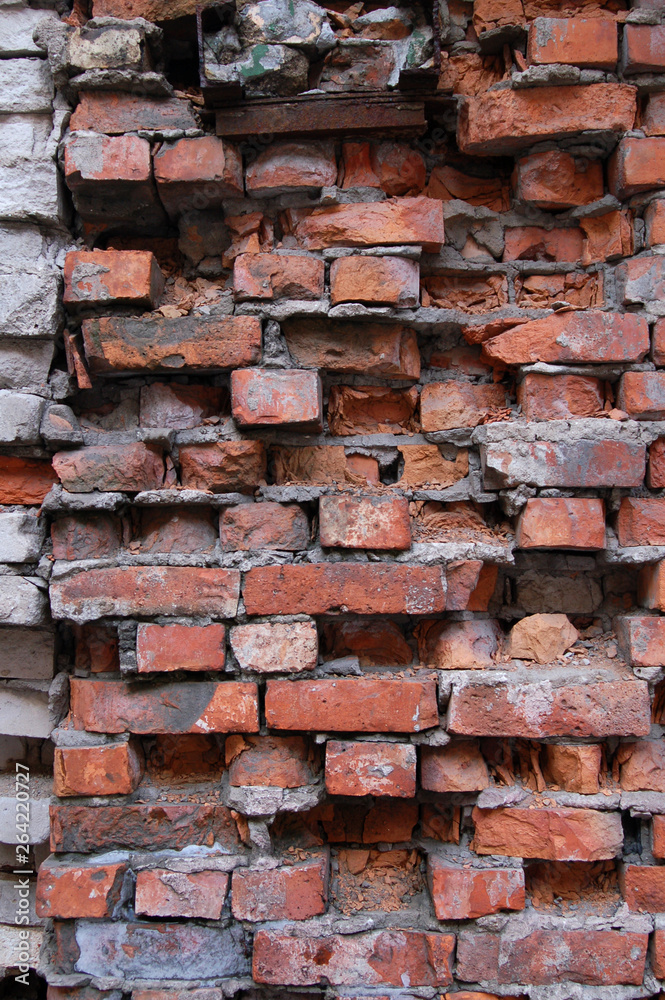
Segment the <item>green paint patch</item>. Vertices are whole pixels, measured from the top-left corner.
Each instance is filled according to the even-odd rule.
[[[253,47],[251,51],[252,64],[249,66],[242,66],[240,70],[242,77],[249,78],[259,76],[266,72],[266,68],[262,65],[261,60],[269,53],[268,45],[262,43]]]

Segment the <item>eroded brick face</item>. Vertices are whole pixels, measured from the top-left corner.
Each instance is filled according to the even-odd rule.
[[[0,967],[12,979],[21,945],[33,977],[32,1000],[433,1000],[658,996],[665,981],[665,498],[665,13],[659,0],[489,0],[402,2],[78,0],[1,4],[0,271]]]

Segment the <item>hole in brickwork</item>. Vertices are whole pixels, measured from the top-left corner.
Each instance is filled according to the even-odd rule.
[[[46,1000],[47,994],[47,982],[32,969],[27,975],[27,983],[22,981],[26,976],[17,969],[13,970],[9,969],[8,973],[0,983],[0,998],[8,1000]]]

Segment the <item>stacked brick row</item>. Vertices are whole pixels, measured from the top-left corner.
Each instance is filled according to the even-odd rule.
[[[39,969],[52,1000],[214,1000],[284,995],[353,998],[659,996],[665,975],[665,752],[663,745],[665,630],[665,212],[665,21],[654,3],[481,0],[436,5],[436,12],[342,4],[237,3],[208,54],[228,83],[251,76],[245,96],[290,96],[312,84],[325,94],[392,93],[399,65],[430,71],[432,39],[442,44],[436,96],[423,134],[262,135],[248,142],[218,134],[201,98],[183,90],[170,19],[195,13],[185,4],[97,0],[36,31],[62,101],[74,108],[57,157],[72,209],[63,273],[63,345],[33,439],[3,443],[3,515],[33,540],[27,555],[6,555],[7,606],[20,586],[49,587],[36,619],[6,622],[22,644],[57,637],[59,670],[33,753],[53,766],[49,858],[41,864],[31,922],[46,928]],[[6,689],[9,720],[29,702],[45,713],[49,678],[30,674],[40,656],[28,652]]]

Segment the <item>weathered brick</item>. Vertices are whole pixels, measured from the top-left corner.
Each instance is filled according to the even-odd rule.
[[[420,407],[422,431],[429,432],[461,427],[475,427],[491,414],[492,410],[504,407],[506,402],[505,389],[499,385],[472,384],[455,380],[425,384],[421,392]]]
[[[112,135],[148,130],[188,129],[197,127],[191,104],[186,100],[175,98],[151,98],[146,95],[117,92],[95,91],[82,91],[79,95],[79,102],[70,120],[70,131],[90,131]]]
[[[647,485],[653,489],[658,489],[665,486],[665,438],[659,438],[649,446],[649,461],[647,477]]]
[[[632,615],[617,617],[614,622],[618,641],[625,657],[633,666],[642,666],[646,667],[659,666],[665,661],[665,619],[658,616],[641,616]]]
[[[293,682],[287,681],[267,681],[265,711],[267,727],[275,729],[350,732],[418,732],[438,725],[435,681],[377,679],[365,677]]]
[[[237,609],[239,589],[239,572],[234,570],[190,567],[144,567],[138,566],[94,569],[77,572],[63,579],[52,580],[50,590],[52,615],[56,618],[70,618],[75,621],[83,622],[110,615],[130,616],[135,615],[208,615],[218,618],[234,617]]]
[[[287,737],[271,736],[232,735],[226,739],[225,750],[230,785],[235,787],[248,786],[266,786],[282,788],[297,788],[312,783],[318,771],[318,758],[305,738],[298,736]]]
[[[528,500],[519,518],[516,535],[516,541],[519,548],[553,548],[586,550],[601,549],[605,548],[605,516],[604,501],[596,499],[574,498],[533,498]]]
[[[65,281],[64,303],[70,305],[88,305],[92,306],[129,305],[139,307],[154,308],[164,288],[164,277],[154,255],[148,251],[95,251],[71,251],[66,255],[64,275]]]
[[[409,549],[411,544],[411,533],[408,503],[405,498],[376,496],[368,497],[324,496],[319,499],[319,529],[321,546],[332,547],[367,549]]]
[[[348,655],[357,655],[362,666],[376,665],[395,666],[410,664],[413,658],[413,652],[405,640],[401,629],[396,623],[387,620],[376,621],[351,620],[324,623],[322,636],[325,658],[336,658]]]
[[[186,917],[213,920],[220,920],[229,884],[229,877],[227,873],[214,870],[184,873],[157,868],[138,871],[136,881],[135,912],[139,915],[170,917]]]
[[[650,72],[662,73],[665,69],[665,26],[661,24],[652,25],[648,24],[628,24],[624,27],[622,57],[623,70],[626,75],[637,73]]]
[[[473,919],[503,910],[522,910],[525,905],[524,875],[522,869],[466,869],[449,864],[435,855],[429,855],[428,860],[428,880],[437,920],[456,920]]]
[[[143,771],[142,752],[129,743],[88,747],[55,748],[54,764],[54,794],[60,797],[72,796],[127,795],[134,791],[139,784]]]
[[[183,486],[197,489],[208,490],[215,493],[239,490],[245,492],[256,488],[261,482],[265,482],[267,459],[264,444],[258,440],[246,441],[219,441],[208,444],[181,446],[180,451],[181,481]]]
[[[373,305],[388,305],[396,307],[409,307],[418,306],[420,301],[420,270],[419,263],[406,258],[394,257],[367,257],[355,256],[343,257],[333,261],[330,271],[331,291],[331,304],[345,302],[361,302]]]
[[[489,773],[477,741],[461,741],[444,747],[423,747],[421,751],[421,785],[425,790],[438,792],[462,792],[479,791],[489,786]]]
[[[643,682],[621,681],[602,681],[592,684],[571,684],[554,688],[549,681],[522,683],[503,682],[493,686],[480,683],[467,685],[453,691],[450,702],[448,723],[449,731],[463,735],[517,737],[534,739],[553,736],[571,736],[646,735],[649,731],[649,707],[647,690]],[[540,706],[537,714],[530,710],[536,702]]]
[[[164,478],[164,463],[160,453],[140,441],[134,444],[110,446],[95,446],[56,453],[53,458],[53,466],[64,488],[73,493],[82,493],[96,491],[125,491],[136,492],[161,488]]]
[[[257,504],[243,504],[225,509],[220,522],[220,534],[222,546],[225,551],[245,551],[260,549],[271,549],[283,551],[298,551],[307,548],[309,537],[309,526],[307,517],[301,507],[295,504],[282,504],[270,502]]]
[[[66,919],[77,918],[109,918],[120,901],[123,879],[127,870],[126,864],[120,863],[75,865],[50,859],[42,864],[38,873],[36,905],[37,914],[41,917]]]
[[[438,669],[472,669],[493,667],[503,633],[496,621],[475,619],[474,620],[453,622],[437,620],[421,622],[417,627],[418,653],[421,661]]]
[[[351,842],[369,844],[384,843],[393,844],[407,842],[412,839],[414,829],[418,821],[418,804],[413,800],[380,798],[369,808],[366,801],[341,806],[330,800],[317,811],[321,824],[330,843],[347,843]]]
[[[305,141],[294,141],[273,144],[264,149],[248,167],[246,175],[247,193],[257,197],[268,197],[295,192],[315,191],[323,187],[335,185],[337,178],[337,167],[333,145],[329,142]]]
[[[617,284],[625,304],[634,304],[659,303],[665,295],[665,259],[660,255],[656,255],[634,258],[619,265],[616,269]]]
[[[649,204],[646,209],[644,215],[644,219],[646,227],[646,238],[647,246],[651,247],[665,244],[665,199],[657,199]]]
[[[169,215],[175,216],[194,209],[205,210],[220,206],[225,198],[243,196],[244,190],[242,171],[242,159],[237,149],[231,144],[215,136],[208,135],[195,138],[185,138],[163,144],[154,157],[154,172],[158,194]]]
[[[424,197],[391,199],[383,202],[344,204],[316,209],[296,225],[295,235],[300,244],[311,251],[336,246],[362,247],[417,244],[430,253],[439,251],[444,242],[444,228],[442,202]]]
[[[546,431],[537,441],[518,443],[507,437],[502,441],[481,445],[481,458],[486,488],[501,488],[526,483],[543,487],[584,487],[615,486],[634,487],[643,485],[646,455],[644,446],[635,440],[621,440],[608,436],[603,439],[576,437],[569,433],[566,440],[548,440]]]
[[[458,126],[458,144],[461,151],[470,154],[507,155],[546,139],[557,140],[591,129],[606,132],[623,132],[633,127],[636,108],[636,92],[633,87],[617,84],[599,84],[588,86],[571,86],[566,88],[566,101],[562,103],[560,90],[548,86],[522,90],[501,90],[466,99],[461,110]]]
[[[326,745],[325,780],[328,793],[332,795],[361,796],[370,795],[409,798],[414,796],[416,791],[416,748],[408,744],[328,741]]]
[[[404,488],[417,487],[433,487],[446,488],[467,476],[469,469],[468,452],[464,449],[459,449],[454,460],[443,456],[438,445],[398,445],[397,449],[403,460],[402,474],[397,485]]]
[[[158,318],[103,317],[84,320],[82,328],[86,359],[92,373],[135,372],[213,371],[256,364],[261,359],[261,321],[255,317],[235,316],[206,317],[202,316],[184,316],[177,319]]]
[[[503,257],[503,261],[522,260],[529,260],[551,262],[575,262],[581,258],[584,245],[583,232],[579,227],[546,229],[535,226],[506,227]]]
[[[189,845],[213,846],[216,841],[232,851],[239,843],[237,827],[229,810],[216,804],[176,803],[162,802],[158,804],[124,804],[120,806],[95,806],[61,805],[51,806],[51,851],[86,853],[115,849],[180,850]]]
[[[314,258],[293,255],[262,253],[256,254],[241,254],[235,258],[233,270],[233,281],[234,297],[236,301],[290,299],[315,300],[322,297],[324,290],[324,261]]]
[[[213,552],[217,541],[218,529],[217,519],[211,511],[206,509],[186,508],[167,508],[146,508],[141,511],[141,522],[140,537],[130,542],[130,547],[133,552],[152,553],[200,554]]]
[[[250,623],[233,627],[230,631],[230,644],[241,668],[262,673],[282,672],[289,673],[313,669],[317,665],[318,645],[317,629],[314,622],[296,622],[292,623]]]
[[[324,369],[335,372],[392,378],[420,378],[420,357],[415,332],[395,323],[381,324],[294,318],[284,322],[282,328],[288,349],[295,362],[303,367]]]
[[[621,200],[642,192],[665,186],[665,170],[664,163],[665,138],[650,137],[646,138],[625,138],[621,140],[609,161],[608,177],[610,192]]]
[[[561,64],[609,70],[614,69],[618,59],[618,49],[617,26],[614,20],[593,18],[587,19],[582,16],[573,18],[538,17],[530,24],[527,52],[527,59],[534,64]]]
[[[25,458],[12,455],[0,455],[0,504],[41,504],[52,487],[57,481],[57,476],[50,462],[46,460]]]
[[[117,555],[121,545],[122,538],[120,522],[112,516],[101,514],[79,514],[75,516],[57,518],[51,525],[51,536],[53,547],[53,554],[56,559],[72,560],[89,558],[94,559]]]
[[[550,781],[567,791],[580,794],[597,794],[599,790],[599,777],[602,760],[602,749],[600,745],[585,745],[581,746],[550,744],[544,746],[546,766],[545,771]]]
[[[483,343],[483,355],[491,361],[507,364],[527,364],[539,361],[554,362],[642,361],[650,347],[647,323],[644,318],[633,314],[608,313],[599,311],[561,311],[541,319],[530,321]]]
[[[652,822],[652,850],[655,857],[661,859],[665,858],[665,816],[659,815],[654,815]]]
[[[142,387],[140,394],[140,423],[141,427],[166,428],[177,430],[200,426],[207,418],[225,413],[227,409],[228,394],[220,387],[191,384],[185,385],[169,385],[158,381]]]
[[[276,446],[270,450],[274,465],[274,478],[276,486],[288,483],[326,484],[349,483],[355,486],[366,484],[377,485],[380,481],[378,460],[372,457],[351,453],[347,454],[343,446],[329,445],[287,448]]]
[[[624,898],[629,910],[641,912],[665,912],[665,866],[653,866],[628,864],[623,867],[621,874],[621,885]]]
[[[336,436],[350,436],[358,434],[382,432],[400,434],[415,429],[415,414],[418,403],[418,391],[415,387],[405,390],[395,390],[381,386],[365,386],[361,387],[334,385],[330,387],[327,419],[330,433]]]
[[[452,981],[452,957],[455,940],[454,935],[424,933],[415,931],[387,930],[356,935],[297,939],[276,931],[258,931],[254,940],[253,977],[256,982],[286,985],[314,985],[325,982],[335,985],[371,986],[386,985],[402,988],[406,977],[411,987],[449,985]]]
[[[167,625],[151,624],[139,624],[137,632],[136,657],[139,673],[165,672],[178,670],[197,671],[224,671],[225,661],[225,626],[218,624],[203,626],[172,624]]]
[[[639,585],[639,595],[641,605],[648,608],[656,608],[660,610],[665,610],[665,562],[661,562],[645,565],[641,571]]]
[[[241,427],[250,426],[291,426],[295,429],[318,431],[322,430],[322,390],[321,381],[317,373],[312,371],[280,370],[251,368],[232,372],[231,377],[232,411],[235,422]]]
[[[623,744],[621,748],[621,760],[620,781],[622,790],[629,791],[644,791],[665,792],[665,748],[660,740],[644,740],[631,745]]]
[[[233,871],[232,891],[232,911],[235,919],[255,922],[270,920],[303,920],[325,913],[327,900],[328,880],[328,863],[325,857],[290,866],[266,870],[237,869]]]
[[[478,854],[502,855],[558,861],[589,861],[612,858],[622,851],[623,837],[620,814],[585,809],[563,808],[512,808],[482,809],[475,807],[472,816],[476,831],[470,848]]]
[[[585,236],[584,246],[581,261],[582,265],[601,262],[631,255],[634,251],[634,238],[632,220],[629,212],[616,210],[608,212],[600,216],[588,217],[579,220]]]
[[[665,93],[654,92],[649,94],[642,116],[642,128],[647,136],[652,136],[665,135]]]
[[[635,419],[648,420],[662,420],[665,416],[665,372],[651,372],[625,372],[621,378],[617,398],[617,405]]]
[[[577,418],[597,416],[602,412],[604,402],[603,381],[591,376],[566,375],[549,375],[541,373],[529,372],[517,388],[517,399],[525,419],[532,421]]]
[[[141,17],[153,21],[167,21],[195,13],[195,0],[93,0],[93,17],[102,17],[133,18]]]
[[[657,927],[654,931],[651,941],[651,963],[653,972],[656,977],[661,980],[665,978],[665,930]]]
[[[647,498],[624,497],[621,502],[616,522],[616,527],[619,544],[623,546],[652,545],[665,545],[665,499],[651,497]]]
[[[316,564],[261,567],[249,570],[246,576],[243,594],[248,614],[322,614],[344,612],[359,614],[425,614],[444,610],[446,590],[445,575],[440,567],[405,566],[390,564],[320,563]]]
[[[251,683],[228,681],[219,683],[210,681],[191,683],[168,682],[142,689],[129,685],[125,682],[72,678],[70,693],[72,727],[92,732],[118,733],[127,732],[144,733],[255,732],[259,729],[257,686]]]
[[[64,170],[67,185],[72,192],[75,207],[80,216],[92,226],[101,229],[127,222],[150,229],[163,225],[165,218],[153,185],[149,142],[144,138],[134,135],[107,136],[89,132],[68,135],[65,141]]]

